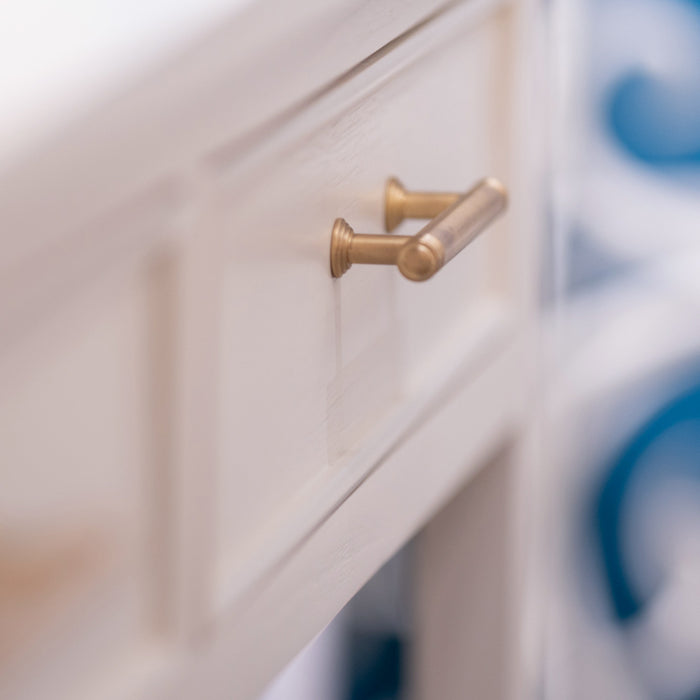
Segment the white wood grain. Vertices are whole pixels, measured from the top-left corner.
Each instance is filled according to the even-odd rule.
[[[46,638],[65,640],[64,649],[34,647],[28,667],[50,660],[45,677],[20,680],[7,697],[77,696],[162,698],[252,698],[277,669],[323,627],[368,577],[457,490],[491,452],[519,428],[531,357],[522,341],[532,317],[536,268],[531,172],[519,146],[531,125],[516,118],[527,111],[513,89],[521,80],[514,4],[493,0],[457,2],[308,2],[290,22],[280,3],[252,2],[215,33],[71,127],[66,127],[0,174],[0,225],[7,234],[0,260],[0,455],[5,489],[0,498],[4,529],[22,523],[37,529],[52,514],[71,514],[81,528],[115,533],[115,568],[97,566],[94,601],[68,637],[60,624]],[[391,269],[354,267],[342,281],[332,281],[327,267],[330,226],[337,215],[366,232],[381,231],[383,183],[393,173],[411,187],[460,190],[486,174],[497,174],[513,187],[512,213],[426,285],[412,285]],[[90,673],[83,673],[82,651],[91,655]],[[418,222],[406,222],[401,233],[417,231]]]
[[[112,691],[114,697],[189,699],[206,687],[209,700],[254,698],[277,671],[325,626],[370,576],[458,490],[490,456],[495,446],[509,440],[516,432],[527,407],[520,376],[532,358],[526,346],[517,342],[502,350],[490,365],[461,385],[455,383],[427,420],[383,456],[378,468],[293,550],[287,557],[211,630],[189,654],[173,656],[169,665],[154,663],[147,681],[141,673],[136,684],[126,671],[123,685],[100,688],[100,692]],[[470,440],[454,440],[455,433],[467,434]]]
[[[502,168],[498,174],[508,181],[509,163],[496,138],[508,124],[500,93],[491,86],[503,73],[501,61],[507,60],[509,13],[495,14],[458,40],[446,41],[438,51],[378,84],[339,114],[324,112],[327,120],[277,154],[275,166],[248,170],[245,183],[233,171],[224,173],[216,204],[221,213],[216,225],[228,253],[222,311],[224,327],[221,362],[220,457],[217,488],[218,601],[232,601],[265,556],[260,533],[275,529],[283,541],[303,537],[309,519],[286,516],[290,503],[302,498],[326,508],[344,497],[358,480],[358,472],[348,468],[346,458],[386,432],[394,414],[410,414],[406,406],[423,404],[436,374],[428,369],[459,336],[463,362],[468,343],[477,357],[486,343],[504,342],[501,309],[509,301],[496,270],[507,261],[498,259],[514,230],[505,225],[490,231],[428,283],[417,285],[402,279],[394,268],[356,267],[338,282],[328,275],[328,229],[334,218],[342,214],[361,231],[381,231],[383,184],[392,172],[425,187],[466,189],[473,180]],[[448,376],[456,367],[448,364],[438,376]],[[418,230],[420,222],[411,222],[404,231]]]
[[[6,236],[0,258],[0,274],[59,238],[72,235],[75,228],[169,177],[176,171],[189,169],[207,153],[225,147],[231,154],[252,149],[288,118],[335,84],[344,74],[412,28],[455,5],[429,0],[375,0],[359,2],[316,0],[291,7],[285,0],[268,0],[234,5],[229,22],[220,20],[215,31],[205,32],[197,43],[168,56],[167,52],[146,75],[135,76],[86,110],[84,116],[61,125],[55,134],[43,132],[34,145],[0,166],[0,208],[3,232],[22,230],[23,236]],[[41,200],[41,208],[31,205]]]

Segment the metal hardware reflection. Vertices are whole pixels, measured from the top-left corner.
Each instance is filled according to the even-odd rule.
[[[490,177],[479,182],[465,194],[414,192],[406,191],[398,180],[391,178],[387,183],[385,197],[385,219],[387,231],[391,231],[406,218],[434,218],[414,236],[357,234],[343,218],[335,219],[331,237],[331,272],[334,278],[340,277],[354,264],[381,264],[396,265],[405,277],[414,281],[423,281],[431,277],[459,252],[476,238],[507,206],[507,190],[497,179]]]

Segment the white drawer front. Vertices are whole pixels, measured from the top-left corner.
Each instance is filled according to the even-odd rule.
[[[216,163],[224,169],[212,224],[223,238],[222,328],[220,368],[219,456],[217,486],[219,592],[224,602],[234,597],[257,566],[264,566],[266,547],[281,548],[279,536],[289,544],[304,529],[296,512],[310,525],[357,483],[381,456],[362,455],[429,396],[434,378],[448,375],[482,339],[498,308],[509,301],[508,258],[513,219],[499,221],[427,283],[411,283],[390,267],[353,266],[340,281],[331,279],[328,261],[331,223],[342,215],[358,232],[383,233],[383,187],[388,176],[397,175],[410,188],[463,191],[485,175],[498,175],[507,185],[510,169],[508,138],[509,13],[497,12],[418,61],[364,86],[362,93],[338,107],[315,107],[321,117],[305,130],[302,115],[296,135],[244,175],[226,173],[225,153]],[[407,220],[396,233],[413,234],[425,223]]]
[[[0,585],[0,627],[22,631],[6,655],[0,642],[0,695],[10,697],[193,697],[205,681],[222,674],[221,697],[253,696],[277,662],[311,636],[459,485],[505,434],[514,414],[506,386],[520,393],[512,320],[520,315],[519,212],[512,209],[426,283],[409,282],[393,267],[355,265],[339,280],[330,275],[329,247],[333,221],[343,216],[358,233],[384,233],[384,186],[395,175],[410,189],[461,192],[489,174],[510,185],[516,169],[512,142],[515,5],[489,0],[457,2],[395,40],[386,30],[423,16],[430,3],[416,0],[399,24],[380,17],[377,36],[389,43],[371,56],[342,53],[362,62],[312,95],[319,75],[338,76],[337,62],[268,98],[253,89],[256,73],[217,41],[211,83],[202,56],[188,69],[185,55],[156,91],[149,82],[67,136],[45,160],[29,161],[5,196],[14,203],[0,218],[4,227],[22,229],[0,263],[0,364]],[[249,102],[238,111],[232,96],[240,74]],[[407,220],[393,233],[411,236],[426,222]],[[251,653],[259,662],[239,689],[239,676]],[[16,579],[36,582],[26,594],[11,587]],[[354,18],[352,37],[374,4]],[[306,586],[306,571],[317,571],[316,588]],[[267,65],[260,91],[275,82]],[[450,441],[464,414],[464,433]],[[161,117],[174,104],[172,122]],[[288,617],[290,634],[278,634]]]

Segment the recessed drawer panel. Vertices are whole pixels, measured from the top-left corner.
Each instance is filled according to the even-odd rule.
[[[161,395],[163,298],[157,274],[147,266],[118,285],[91,285],[89,293],[54,310],[35,333],[22,341],[22,352],[3,355],[0,367],[0,474],[0,656],[1,696],[17,698],[71,697],[151,635],[156,621],[153,582],[159,552],[152,537],[151,519],[156,516],[165,486],[154,487],[162,453]]]
[[[271,138],[267,153],[242,173],[238,164],[215,161],[222,171],[213,224],[223,237],[223,285],[217,501],[218,590],[221,605],[232,599],[265,568],[363,479],[401,430],[417,429],[436,377],[448,377],[502,318],[496,311],[510,304],[506,270],[513,217],[503,217],[427,282],[415,283],[402,278],[394,266],[355,265],[340,279],[332,279],[329,269],[330,232],[336,216],[345,218],[358,233],[384,233],[384,182],[394,174],[412,189],[466,191],[475,181],[492,174],[508,184],[511,167],[508,142],[510,14],[500,9],[476,24],[429,40],[438,47],[400,62],[385,56],[352,86],[342,86],[285,127],[292,136]],[[426,222],[406,220],[394,233],[414,235]]]

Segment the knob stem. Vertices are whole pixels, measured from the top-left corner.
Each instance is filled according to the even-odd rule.
[[[356,234],[344,219],[336,219],[331,236],[331,272],[334,277],[341,277],[353,263],[397,265],[401,273],[410,280],[421,281],[429,279],[445,264],[470,243],[507,207],[507,193],[505,188],[496,178],[485,178],[463,195],[440,193],[407,193],[398,180],[392,177],[387,186],[387,228],[396,221],[397,202],[402,199],[401,216],[410,211],[412,216],[432,215],[437,210],[434,218],[414,236]]]

